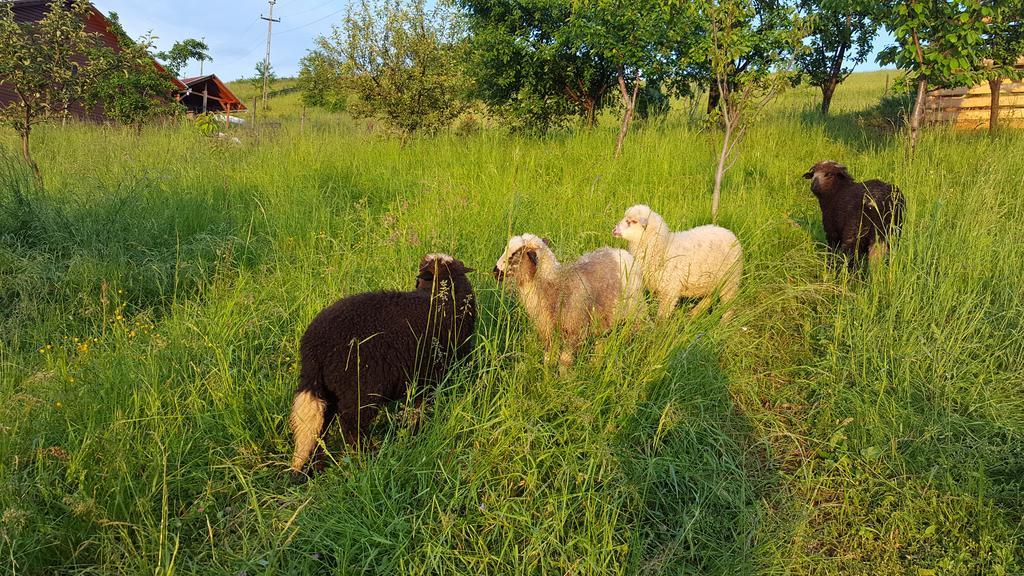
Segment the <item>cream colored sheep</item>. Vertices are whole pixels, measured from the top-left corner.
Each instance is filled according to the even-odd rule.
[[[576,351],[593,326],[602,333],[626,318],[637,315],[641,309],[642,295],[642,280],[639,273],[634,273],[634,259],[627,251],[605,247],[586,254],[569,266],[560,265],[546,240],[530,234],[525,234],[510,239],[504,252],[497,262],[493,272],[499,282],[511,277],[521,302],[538,332],[545,348],[545,363],[549,360],[557,340],[562,344],[558,362],[565,368],[572,363]]]
[[[700,300],[690,313],[693,317],[706,310],[711,305],[714,295],[718,293],[723,304],[731,301],[738,293],[742,271],[742,249],[737,238],[731,231],[718,226],[706,225],[675,233],[671,232],[663,218],[646,205],[637,205],[628,209],[612,234],[627,241],[629,250],[642,273],[644,284],[659,300],[659,318],[666,318],[673,312],[680,298],[696,298]],[[727,311],[724,318],[731,316],[731,311]]]

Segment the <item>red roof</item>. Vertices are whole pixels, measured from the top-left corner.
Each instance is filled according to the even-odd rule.
[[[218,111],[233,111],[246,110],[244,103],[214,74],[185,78],[179,81],[185,86],[178,94],[177,99],[188,108],[190,112],[203,113],[211,110]]]

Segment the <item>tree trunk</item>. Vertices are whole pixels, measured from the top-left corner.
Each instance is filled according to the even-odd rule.
[[[997,78],[989,79],[989,84],[991,93],[990,104],[989,129],[989,134],[994,135],[998,129],[998,125],[1000,109],[1000,90],[1002,82],[1002,78]]]
[[[31,115],[28,107],[26,105],[25,110],[25,116],[18,131],[20,135],[21,141],[22,155],[24,160],[31,168],[37,180],[41,180],[41,174],[37,164],[31,156],[30,141],[30,136],[32,127],[31,122]]]
[[[723,141],[718,163],[716,170],[712,199],[712,204],[711,208],[712,216],[712,223],[716,225],[720,199],[720,195],[722,183],[726,169],[726,165],[732,132],[732,124],[726,120],[724,127]]]
[[[633,118],[640,82],[639,72],[634,79],[634,86],[631,96],[626,85],[624,68],[620,66],[619,75],[619,86],[626,108],[624,112],[614,156],[616,158],[620,157],[624,142]]]
[[[716,110],[718,109],[721,98],[721,95],[717,81],[712,81],[709,88],[708,103],[706,113],[710,115]]]
[[[915,154],[924,107],[924,102],[926,97],[927,85],[927,79],[921,77],[918,81],[916,101],[914,107],[910,120],[910,145],[911,157]]]
[[[838,80],[835,78],[831,78],[821,87],[822,93],[821,113],[824,117],[829,115],[830,106],[835,92],[838,85]]]
[[[823,97],[821,108],[821,115],[828,116],[831,103],[833,96],[838,85],[841,81],[842,69],[842,65],[845,60],[845,55],[849,47],[849,38],[840,45],[837,51],[833,56],[831,64],[829,78],[822,87]],[[852,22],[852,14],[847,14],[847,32],[851,34]]]
[[[33,161],[30,150],[30,136],[29,131],[25,130],[20,132],[22,149],[21,150],[23,158],[26,164],[32,165]]]

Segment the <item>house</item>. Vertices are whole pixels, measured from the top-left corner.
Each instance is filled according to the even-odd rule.
[[[232,112],[245,111],[247,106],[214,74],[202,76],[180,79],[185,88],[177,93],[177,99],[187,110],[191,114],[200,114],[208,112],[225,113],[229,118]]]
[[[974,86],[930,90],[927,94],[923,116],[926,123],[932,125],[951,125],[956,128],[969,130],[988,128],[990,119],[992,92],[987,81]],[[1014,82],[1005,78],[999,89],[999,106],[998,125],[1003,127],[1024,128],[1024,82]],[[1017,62],[1017,68],[1024,69],[1024,57]]]
[[[92,4],[87,16],[86,31],[97,35],[105,46],[114,50],[121,51],[121,45],[120,41],[112,26],[111,21]],[[12,5],[15,21],[22,24],[26,23],[37,22],[44,17],[50,4],[55,1],[64,1],[71,5],[71,0],[8,0]],[[91,109],[85,109],[81,103],[71,103],[68,110],[76,118],[102,122],[107,120],[101,105],[95,107]],[[17,95],[11,90],[0,83],[0,106],[5,106],[10,103],[18,100]],[[184,90],[185,86],[179,80],[171,78],[176,90]],[[163,72],[163,67],[154,60],[153,65]],[[168,99],[173,95],[168,94]]]

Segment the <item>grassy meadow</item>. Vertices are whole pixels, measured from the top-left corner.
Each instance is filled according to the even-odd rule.
[[[629,136],[622,159],[612,161],[616,125],[527,139],[488,127],[400,143],[367,122],[311,110],[300,127],[297,93],[282,95],[259,130],[235,129],[241,145],[204,137],[185,124],[134,130],[81,125],[39,129],[34,146],[46,185],[40,188],[15,158],[15,134],[2,132],[0,167],[0,574],[819,574],[996,575],[1024,573],[1024,160],[1024,135],[927,132],[913,161],[904,156],[904,140],[873,113],[891,73],[856,74],[837,92],[832,119],[816,115],[818,92],[805,86],[788,92],[751,132],[725,182],[719,223],[737,232],[746,252],[744,284],[733,321],[720,324],[721,312],[609,335],[600,353],[590,349],[565,376],[541,364],[542,351],[524,315],[488,274],[511,232],[548,235],[563,262],[615,240],[609,232],[629,204],[648,202],[677,229],[707,223],[718,136],[690,118],[688,101],[677,102],[665,124],[642,126]],[[367,289],[411,289],[419,256],[432,250],[453,253],[471,266],[480,308],[474,359],[446,382],[414,435],[407,405],[392,405],[373,428],[373,451],[345,452],[339,435],[328,440],[336,463],[306,484],[293,484],[286,473],[291,447],[287,418],[297,379],[298,339],[315,313],[337,298]],[[819,209],[801,173],[823,158],[843,161],[856,177],[894,181],[908,197],[907,225],[889,261],[867,276],[838,278],[825,267]]]

